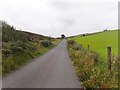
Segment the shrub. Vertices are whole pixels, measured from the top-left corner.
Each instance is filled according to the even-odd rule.
[[[25,32],[15,30],[14,27],[7,24],[5,25],[3,25],[2,30],[2,41],[6,42],[13,41],[18,41],[19,40],[24,42],[28,41],[28,40],[27,36]]]
[[[75,44],[75,41],[73,40],[69,40],[68,43],[69,44],[71,45]]]
[[[23,50],[23,48],[21,47],[14,46],[10,48],[12,49],[11,50],[13,54],[17,52],[22,52]]]
[[[10,45],[13,46],[20,47],[24,49],[26,49],[27,46],[26,45],[23,41],[17,41],[12,44]]]
[[[51,41],[45,40],[41,42],[42,46],[45,47],[49,47],[53,44],[50,42]]]
[[[12,53],[12,51],[11,50],[3,49],[2,48],[2,52],[3,56],[8,57],[10,57]]]

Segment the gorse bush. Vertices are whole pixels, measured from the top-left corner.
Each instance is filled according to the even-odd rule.
[[[23,48],[21,47],[13,46],[12,48],[11,46],[11,51],[13,54],[17,52],[23,52]]]
[[[76,42],[74,45],[68,44],[69,52],[70,56],[72,60],[72,64],[74,65],[77,75],[78,76],[81,83],[82,87],[87,88],[118,88],[118,70],[117,66],[118,66],[117,58],[112,57],[112,69],[110,72],[107,67],[107,63],[103,60],[95,53],[91,51],[84,49],[76,49],[78,45],[77,44]]]
[[[4,57],[11,57],[9,56],[13,53],[12,52],[11,50],[3,49],[2,48],[2,53]]]
[[[2,41],[6,42],[13,41],[19,41],[17,40],[25,42],[28,41],[28,38],[26,33],[24,32],[15,30],[14,28],[8,25],[4,26],[3,24],[2,31],[3,35],[2,36]]]
[[[44,47],[50,47],[52,45],[51,41],[46,40],[42,40],[44,41],[41,41],[41,45]]]
[[[73,45],[74,43],[75,45],[75,41],[73,40],[69,40],[68,43],[69,44]]]

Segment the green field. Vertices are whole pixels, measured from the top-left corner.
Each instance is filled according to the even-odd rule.
[[[88,47],[88,43],[89,45],[90,50],[91,50],[97,53],[97,55],[98,53],[100,57],[105,60],[107,59],[107,47],[110,46],[112,47],[112,55],[117,56],[118,56],[118,30],[111,30],[113,31],[108,31],[95,34],[86,36],[81,36],[83,37],[79,36],[77,36],[69,39],[74,39],[77,43],[82,44],[84,49],[87,49]]]

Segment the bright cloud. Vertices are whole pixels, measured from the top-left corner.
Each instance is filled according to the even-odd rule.
[[[82,0],[80,3],[80,0],[0,0],[0,19],[3,20],[7,21],[10,25],[14,25],[16,28],[32,32],[49,36],[54,36],[56,37],[61,35],[61,33],[63,33],[68,36],[87,32],[91,32],[100,31],[106,29],[117,29],[118,27],[118,0],[93,0]]]

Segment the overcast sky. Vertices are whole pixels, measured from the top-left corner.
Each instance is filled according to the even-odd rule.
[[[67,36],[75,35],[83,33],[100,31],[106,29],[117,29],[118,27],[118,1],[120,0],[0,0],[0,20],[5,20],[9,24],[14,26],[18,29],[25,30],[23,31],[28,31],[44,35],[48,36],[52,36],[57,37],[61,35],[63,33]]]

